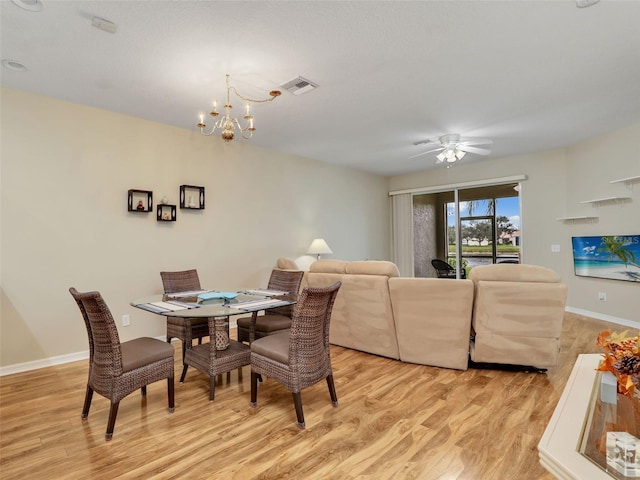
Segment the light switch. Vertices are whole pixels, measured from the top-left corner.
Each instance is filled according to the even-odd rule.
[[[551,247],[551,252],[555,253],[559,253],[560,251],[560,245],[556,244],[552,244]]]

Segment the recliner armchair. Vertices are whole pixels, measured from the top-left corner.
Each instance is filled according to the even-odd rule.
[[[470,272],[470,278],[475,284],[475,298],[472,322],[472,339],[470,349],[471,361],[478,363],[488,363],[540,367],[548,367],[557,365],[560,343],[560,337],[568,287],[560,282],[560,277],[551,270],[540,266],[516,264],[495,264],[473,267]]]

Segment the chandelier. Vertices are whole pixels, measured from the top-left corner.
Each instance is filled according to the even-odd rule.
[[[457,160],[461,160],[465,156],[466,152],[462,150],[457,146],[449,146],[444,150],[437,155],[436,157],[439,163],[445,161],[445,159],[447,163],[452,163]]]
[[[272,101],[276,98],[281,95],[281,91],[275,90],[269,92],[270,97],[265,99],[254,99],[242,96],[235,87],[230,85],[229,80],[229,74],[226,74],[226,81],[227,91],[226,102],[224,106],[225,114],[219,119],[214,121],[213,126],[210,131],[205,132],[204,114],[200,113],[200,120],[197,126],[203,135],[210,136],[221,130],[221,137],[226,142],[230,142],[234,137],[236,128],[244,139],[250,139],[255,131],[254,118],[251,112],[251,103],[263,103]],[[246,102],[244,120],[244,127],[236,117],[232,117],[231,113],[232,107],[230,100],[230,93],[233,92],[237,97]],[[215,120],[220,114],[217,110],[217,101],[213,101],[213,110],[209,113]]]

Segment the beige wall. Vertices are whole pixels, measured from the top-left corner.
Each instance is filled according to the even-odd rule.
[[[122,314],[131,315],[131,327],[118,327],[123,341],[140,335],[161,336],[166,332],[164,318],[129,307],[129,300],[162,290],[159,271],[198,268],[203,287],[224,289],[264,286],[278,256],[301,257],[314,237],[325,237],[336,258],[351,260],[370,258],[388,259],[390,250],[388,182],[386,178],[259,148],[240,142],[224,143],[218,138],[202,137],[199,133],[9,89],[1,89],[1,272],[0,367],[85,352],[88,346],[82,318],[67,289],[72,285],[81,290],[100,290],[119,325]],[[154,191],[154,207],[164,194],[173,203],[179,203],[178,193],[181,183],[206,187],[206,208],[202,211],[179,211],[176,222],[157,222],[154,213],[127,213],[127,190],[134,188]]]
[[[640,234],[640,183],[631,189],[622,184],[610,184],[609,181],[640,175],[640,123],[605,136],[592,139],[570,148],[503,159],[490,160],[447,169],[431,170],[421,173],[390,178],[390,191],[450,184],[523,174],[528,177],[522,184],[521,197],[523,262],[549,267],[557,271],[568,286],[568,307],[573,310],[590,313],[605,320],[620,321],[640,328],[639,283],[574,276],[571,243],[571,236],[595,235]],[[631,202],[618,205],[605,205],[595,208],[578,202],[582,201],[613,196],[631,196]],[[555,220],[560,217],[596,214],[600,218],[594,223],[577,222],[565,223]],[[598,301],[598,292],[606,292],[607,302]],[[551,253],[552,243],[562,246],[559,253]]]
[[[640,124],[577,145],[567,150],[567,197],[565,214],[570,215],[591,215],[600,217],[594,223],[582,222],[560,224],[563,235],[563,251],[571,251],[571,236],[640,234],[640,182],[630,186],[622,183],[611,184],[610,181],[640,175]],[[568,279],[569,291],[568,304],[577,308],[631,320],[640,327],[640,283],[577,277],[573,273],[573,264],[570,257],[562,256],[563,275]],[[597,207],[579,202],[606,197],[630,197],[630,203],[606,204]],[[605,303],[598,300],[598,292],[604,292],[608,295]]]
[[[143,335],[164,336],[164,319],[128,306],[131,299],[162,290],[158,271],[198,267],[204,287],[230,289],[264,285],[277,256],[301,257],[314,237],[325,237],[338,259],[389,259],[390,228],[388,191],[447,184],[520,174],[528,175],[521,192],[524,262],[554,268],[569,286],[569,308],[612,319],[640,323],[638,308],[638,283],[575,277],[572,268],[571,235],[640,234],[640,184],[632,190],[609,180],[640,175],[640,124],[571,148],[434,170],[389,179],[254,147],[250,144],[202,137],[198,133],[13,90],[1,88],[0,203],[0,367],[73,356],[88,349],[82,320],[67,288],[102,291],[118,322],[123,314],[131,314],[131,327],[118,327],[123,340]],[[128,188],[154,190],[154,206],[164,194],[176,204],[181,183],[206,186],[205,211],[179,211],[177,223],[157,223],[154,214],[128,213],[125,208]],[[633,197],[630,203],[597,208],[578,203],[582,200],[619,195]],[[595,213],[601,216],[596,223],[561,223],[556,217]],[[607,292],[607,303],[597,301],[597,292]],[[561,244],[561,253],[551,253],[550,244]]]

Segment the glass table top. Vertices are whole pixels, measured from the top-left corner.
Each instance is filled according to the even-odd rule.
[[[587,458],[614,479],[625,480],[635,478],[640,478],[640,400],[615,393],[615,384],[611,385],[612,391],[603,393],[603,388],[607,389],[606,381],[604,388],[602,380],[604,372],[597,372],[592,392],[588,413],[579,447],[580,453]]]
[[[153,295],[136,299],[130,302],[130,305],[164,316],[188,318],[201,317],[223,317],[246,314],[251,312],[291,305],[297,302],[298,294],[292,294],[270,297],[248,294],[239,292],[237,297],[232,299],[213,299],[202,301],[195,297],[180,297],[177,301],[187,304],[193,304],[193,308],[186,308],[172,311],[168,310],[159,311],[151,310],[148,305],[175,300],[173,297],[162,294]],[[270,299],[275,302],[269,303]]]

